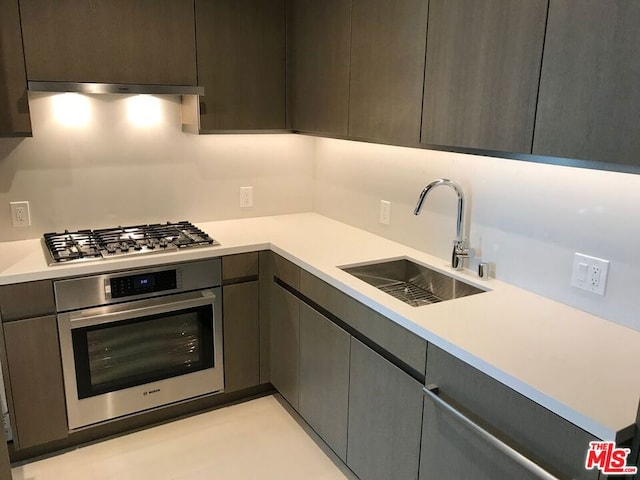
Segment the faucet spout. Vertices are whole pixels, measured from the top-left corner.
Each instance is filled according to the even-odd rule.
[[[441,186],[448,186],[454,189],[457,195],[458,201],[456,224],[456,238],[454,241],[451,264],[453,269],[462,270],[463,266],[463,259],[470,256],[470,250],[466,245],[466,237],[464,234],[465,198],[464,193],[459,184],[449,179],[442,178],[435,180],[427,185],[420,194],[418,201],[414,210],[414,215],[418,215],[422,208],[424,202],[429,193],[434,189]]]

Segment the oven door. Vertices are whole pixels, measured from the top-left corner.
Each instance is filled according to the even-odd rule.
[[[219,288],[166,296],[59,314],[58,321],[67,404],[68,420],[70,430],[198,396],[222,391],[224,387],[221,313]]]

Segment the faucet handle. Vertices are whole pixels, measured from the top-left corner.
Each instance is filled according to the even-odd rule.
[[[465,237],[462,241],[454,240],[453,243],[453,248],[451,261],[451,265],[453,269],[458,270],[462,270],[464,267],[464,258],[472,258],[475,256],[475,252],[473,248],[467,247],[467,238]]]

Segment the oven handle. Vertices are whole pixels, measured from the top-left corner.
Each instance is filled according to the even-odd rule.
[[[173,311],[208,305],[213,305],[216,297],[213,291],[209,290],[203,290],[205,291],[193,292],[181,295],[175,295],[180,298],[169,302],[166,297],[132,302],[131,308],[122,309],[122,304],[111,307],[106,307],[75,312],[68,314],[72,329],[87,327],[126,320],[138,317],[167,313]],[[108,311],[113,308],[115,311]]]

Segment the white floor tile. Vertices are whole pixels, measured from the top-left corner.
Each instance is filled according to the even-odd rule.
[[[52,457],[12,468],[13,480],[209,480],[286,480],[291,479],[320,480],[342,480],[355,478],[351,472],[333,462],[322,448],[307,434],[308,427],[302,427],[273,395],[257,399],[84,447]]]

